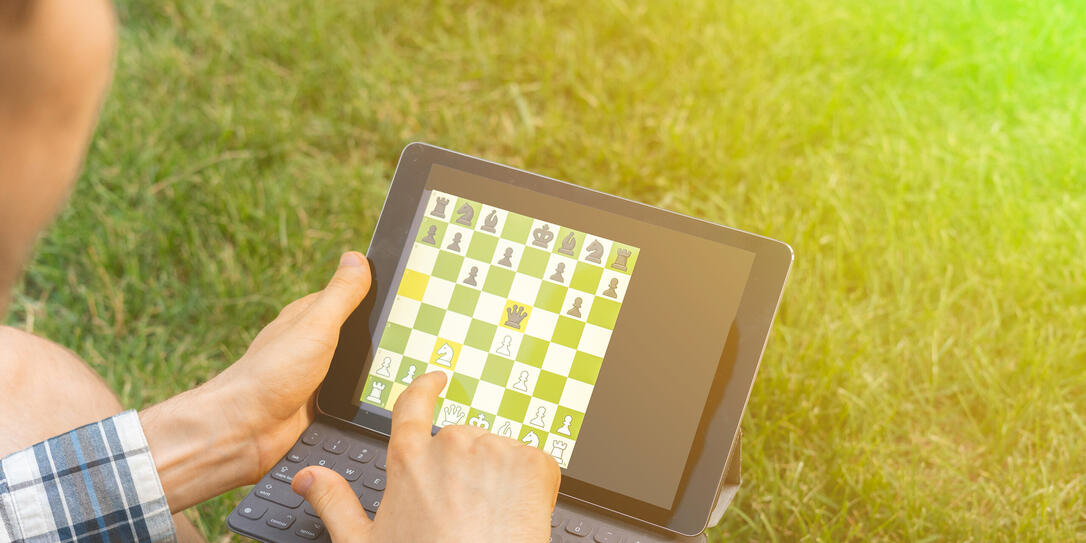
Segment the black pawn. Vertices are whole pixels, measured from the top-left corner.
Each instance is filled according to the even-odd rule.
[[[478,286],[476,278],[478,273],[478,266],[473,266],[469,271],[468,275],[463,282],[468,285],[473,286]]]
[[[581,297],[578,297],[573,300],[573,304],[571,308],[567,311],[567,315],[579,318],[583,317],[580,310],[583,302]]]
[[[609,288],[604,291],[603,295],[608,297],[617,298],[618,295],[616,290],[618,286],[619,282],[617,278],[612,278],[609,284]]]
[[[511,261],[513,253],[513,248],[506,248],[504,254],[503,258],[498,261],[498,264],[503,266],[512,267],[512,261]]]
[[[460,242],[462,238],[462,233],[455,233],[452,241],[447,247],[447,249],[456,252],[461,252]]]
[[[555,271],[550,277],[551,280],[559,282],[564,282],[563,271],[564,273],[565,263],[558,263]]]
[[[421,241],[432,245],[436,245],[436,241],[435,236],[436,236],[437,228],[435,225],[430,225],[427,234]]]

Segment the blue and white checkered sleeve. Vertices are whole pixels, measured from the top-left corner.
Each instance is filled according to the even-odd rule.
[[[172,517],[137,414],[133,411],[127,411],[116,416],[67,432],[0,459],[0,543],[95,541],[120,542],[176,542]]]

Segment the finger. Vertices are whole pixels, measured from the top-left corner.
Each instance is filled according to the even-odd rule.
[[[326,526],[333,541],[366,541],[372,522],[366,515],[358,499],[346,480],[331,470],[321,467],[311,466],[299,471],[294,477],[291,485],[294,492],[304,497],[310,504]]]
[[[327,286],[320,292],[308,311],[309,315],[319,326],[341,326],[362,300],[368,291],[371,283],[370,268],[364,256],[356,251],[351,251],[341,255],[339,267]]]
[[[415,439],[429,438],[431,434],[433,415],[439,394],[445,385],[446,377],[442,372],[434,371],[415,379],[397,399],[393,410],[391,426],[390,447],[394,447],[399,442],[405,442]]]

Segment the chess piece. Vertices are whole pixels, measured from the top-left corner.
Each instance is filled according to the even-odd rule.
[[[438,357],[434,362],[436,364],[448,367],[452,367],[454,352],[453,348],[448,343],[444,343],[437,351]]]
[[[576,246],[576,238],[573,232],[570,232],[567,237],[563,239],[561,247],[556,251],[560,254],[573,257],[575,255],[574,250]]]
[[[554,238],[554,233],[550,231],[548,225],[545,224],[533,231],[533,238],[532,245],[546,249],[547,249],[549,244]]]
[[[616,289],[617,289],[619,282],[617,278],[613,278],[610,280],[609,287],[603,293],[603,295],[608,297],[617,298],[618,296]]]
[[[468,420],[469,425],[478,427],[484,430],[488,430],[491,424],[486,419],[484,415],[480,413],[475,417]]]
[[[444,417],[441,425],[444,426],[455,424],[459,424],[465,415],[462,408],[456,404],[447,406],[443,409]]]
[[[462,225],[471,226],[475,213],[474,209],[466,202],[455,212],[460,215],[455,222]]]
[[[563,273],[565,268],[565,263],[561,262],[557,263],[555,272],[550,276],[550,280],[556,281],[561,283],[565,282],[564,281]]]
[[[501,345],[496,349],[497,354],[508,357],[512,356],[511,348],[512,338],[510,335],[505,335],[502,340]]]
[[[512,437],[511,423],[509,421],[505,421],[503,425],[497,430],[498,435],[505,437]]]
[[[571,308],[567,311],[567,315],[572,316],[577,318],[581,318],[582,316],[580,309],[581,309],[583,301],[581,297],[578,297],[573,300],[573,304]]]
[[[437,197],[434,208],[431,212],[431,215],[437,217],[445,219],[445,209],[449,201],[447,198],[441,197]]]
[[[534,431],[529,431],[524,437],[521,441],[526,444],[533,447],[539,447],[539,438]]]
[[[473,286],[478,286],[477,281],[478,267],[473,265],[469,271],[468,275],[463,282],[468,285]]]
[[[517,381],[512,388],[524,392],[529,392],[528,384],[529,372],[527,371],[521,371]]]
[[[452,242],[445,248],[455,252],[460,252],[461,250],[460,243],[462,239],[462,233],[456,232],[453,237]]]
[[[586,247],[586,253],[585,260],[592,263],[601,264],[604,247],[598,240],[594,240]]]
[[[379,404],[382,403],[382,395],[385,388],[385,384],[380,382],[376,381],[372,383],[370,391],[366,398],[366,401]]]
[[[416,370],[416,366],[412,365],[407,367],[407,372],[405,376],[401,380],[401,382],[407,384],[411,384],[415,377]]]
[[[437,225],[430,225],[427,234],[420,242],[434,245],[438,244],[435,238],[437,231]]]
[[[510,267],[513,265],[511,260],[513,255],[513,248],[510,247],[505,249],[503,258],[498,261],[499,265]]]
[[[530,421],[530,424],[542,428],[546,428],[546,422],[544,418],[546,414],[546,408],[542,406],[537,408],[535,417]]]
[[[520,330],[522,321],[527,317],[528,313],[523,306],[515,304],[507,308],[506,307],[507,318],[504,325],[516,329]]]
[[[554,440],[552,446],[551,455],[560,465],[565,463],[564,458],[564,453],[568,443],[562,441]]]
[[[621,271],[627,271],[627,259],[632,255],[632,251],[626,249],[618,248],[615,260],[611,265],[612,268]]]
[[[571,430],[570,426],[572,422],[573,417],[569,415],[566,415],[563,420],[561,427],[555,432],[567,436],[571,436]]]
[[[390,367],[392,361],[391,358],[386,356],[383,360],[380,367],[376,372],[377,375],[388,378],[391,378]]]
[[[481,228],[481,230],[492,233],[496,233],[496,228],[498,221],[496,210],[492,210],[487,216],[484,220],[484,224]]]

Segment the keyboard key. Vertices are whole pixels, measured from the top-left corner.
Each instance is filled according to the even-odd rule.
[[[267,505],[256,500],[251,500],[251,502],[241,504],[236,511],[242,516],[254,520],[260,519],[268,509]]]
[[[336,455],[344,453],[347,449],[350,443],[346,439],[339,437],[329,437],[324,444],[324,450]]]
[[[253,493],[259,497],[290,508],[295,508],[299,506],[304,499],[292,491],[289,486],[275,482],[266,482],[257,485],[254,489]]]
[[[376,454],[376,450],[372,447],[362,444],[358,444],[352,450],[349,456],[354,461],[362,463],[366,463],[372,460]]]
[[[570,520],[567,524],[565,530],[570,534],[581,537],[588,536],[591,530],[582,520]]]
[[[320,454],[312,458],[311,458],[308,465],[313,466],[315,465],[325,467],[331,469],[336,465],[336,461],[335,457],[328,455],[324,454]]]
[[[295,533],[295,534],[307,539],[313,540],[321,536],[324,531],[324,526],[322,522],[318,520],[303,519]]]
[[[607,528],[602,528],[595,533],[594,540],[598,543],[618,543],[620,539],[619,534],[612,530]]]
[[[286,455],[286,459],[291,462],[300,463],[304,461],[307,457],[309,453],[308,449],[302,447],[296,446]]]
[[[378,474],[371,474],[366,476],[363,480],[363,485],[368,488],[376,490],[385,490],[385,478],[383,473]]]
[[[320,442],[322,436],[319,431],[314,429],[310,429],[303,434],[301,438],[302,443],[310,446],[315,445]]]
[[[381,503],[382,498],[382,494],[366,491],[361,499],[362,504],[365,510],[372,513],[376,513]]]
[[[335,468],[335,471],[341,475],[348,481],[356,481],[361,476],[362,472],[361,466],[353,463],[345,463],[339,467]]]
[[[551,521],[551,527],[557,527],[561,525],[564,521],[563,517],[556,513],[552,514]]]
[[[386,456],[385,454],[380,454],[376,463],[376,467],[381,470],[386,470]]]
[[[281,512],[281,513],[270,515],[267,521],[267,525],[283,530],[287,529],[294,523],[295,519],[294,515],[288,512]]]
[[[279,465],[271,472],[271,476],[274,478],[287,483],[291,483],[294,476],[298,470],[298,466],[291,464],[284,463]]]

